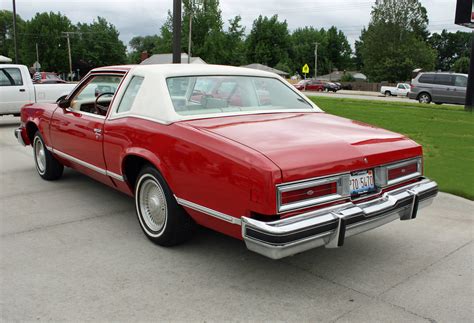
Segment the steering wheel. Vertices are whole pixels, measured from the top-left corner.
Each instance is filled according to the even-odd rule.
[[[104,114],[104,115],[107,113],[108,109],[108,107],[101,105],[98,103],[98,99],[101,97],[105,95],[110,95],[112,96],[116,93],[110,92],[103,92],[97,96],[94,102],[94,108],[96,112],[96,113],[101,115]]]

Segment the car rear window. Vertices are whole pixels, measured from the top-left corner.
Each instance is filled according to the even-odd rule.
[[[417,80],[421,83],[429,83],[433,84],[434,83],[434,79],[435,75],[433,74],[422,74],[419,78],[419,80]]]
[[[301,109],[312,110],[315,108],[297,93],[278,79],[264,77],[242,76],[235,76],[227,75],[225,76],[198,76],[172,77],[167,79],[167,84],[174,108],[177,113],[183,115],[192,115],[213,114],[235,112],[258,112],[268,110],[292,110]]]

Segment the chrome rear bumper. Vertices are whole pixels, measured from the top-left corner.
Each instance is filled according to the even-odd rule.
[[[372,201],[356,204],[351,202],[314,211],[288,218],[271,222],[264,222],[242,216],[242,235],[248,249],[274,259],[278,259],[305,251],[323,245],[329,248],[342,247],[345,238],[380,226],[396,219],[405,220],[415,219],[417,210],[430,204],[438,191],[437,183],[428,179],[424,179],[419,182],[407,185],[385,193],[380,197]]]

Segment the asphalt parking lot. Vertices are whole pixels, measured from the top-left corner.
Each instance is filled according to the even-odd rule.
[[[240,321],[405,322],[472,322],[474,316],[473,237],[474,203],[451,195],[441,193],[430,208],[422,210],[415,221],[397,221],[372,231],[346,239],[345,247],[338,249],[317,249],[278,261],[268,259],[246,250],[242,242],[205,229],[199,230],[193,240],[184,245],[172,248],[158,247],[149,242],[141,231],[135,217],[133,200],[72,170],[66,170],[62,179],[56,182],[44,182],[35,172],[31,148],[20,147],[13,136],[13,129],[18,125],[18,118],[0,117],[0,257],[1,321],[61,320],[76,321],[219,321],[236,320]]]

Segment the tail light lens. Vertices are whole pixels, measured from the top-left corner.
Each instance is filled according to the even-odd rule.
[[[278,212],[283,212],[335,201],[349,196],[349,185],[350,175],[344,174],[345,175],[335,176],[291,184],[281,185],[277,187]]]
[[[377,186],[383,187],[395,184],[409,180],[415,178],[422,176],[422,158],[417,158],[415,159],[408,160],[401,162],[392,164],[379,167],[375,168],[375,181]]]

